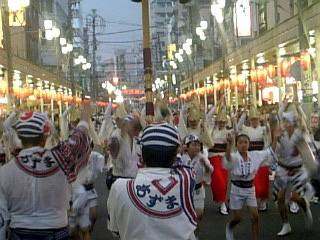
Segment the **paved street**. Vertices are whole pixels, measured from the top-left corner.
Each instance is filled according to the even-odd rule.
[[[309,231],[305,231],[304,224],[304,216],[302,211],[294,215],[290,213],[289,218],[293,230],[292,234],[288,236],[280,238],[276,236],[276,232],[280,231],[281,225],[280,217],[276,208],[273,202],[269,200],[269,211],[260,214],[260,227],[261,231],[260,238],[262,240],[278,239],[289,240],[316,240],[320,239],[320,224],[319,220],[320,214],[320,205],[312,204],[312,210],[315,221],[313,228]],[[217,205],[211,202],[211,190],[207,186],[207,195],[204,218],[202,224],[200,238],[202,240],[221,240],[225,239],[224,231],[226,223],[232,216],[221,216],[218,212]],[[95,227],[93,234],[93,240],[111,240],[115,239],[107,229],[106,222],[107,222],[106,203],[108,194],[104,182],[104,177],[100,177],[96,185],[97,190],[99,194],[99,213],[100,215]],[[250,222],[247,214],[244,212],[243,221],[237,227],[235,231],[235,239],[240,240],[246,240],[250,239]]]

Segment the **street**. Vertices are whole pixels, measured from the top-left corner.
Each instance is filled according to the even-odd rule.
[[[304,227],[304,216],[303,211],[300,210],[298,214],[289,214],[289,219],[292,229],[292,233],[285,237],[277,237],[276,235],[281,229],[281,223],[280,216],[274,204],[271,200],[268,203],[269,208],[267,212],[259,213],[260,223],[260,240],[281,239],[300,240],[304,239],[311,240],[315,240],[320,238],[320,223],[319,219],[320,215],[320,205],[312,204],[311,202],[311,207],[314,219],[314,225],[311,230],[306,231]],[[219,214],[217,204],[211,202],[211,191],[208,185],[206,188],[206,199],[204,217],[201,224],[201,232],[199,238],[201,240],[207,240],[216,239],[220,240],[225,239],[225,228],[227,221],[231,219],[231,215],[227,216],[223,216]],[[105,176],[100,176],[96,185],[99,196],[99,216],[93,232],[93,240],[109,240],[116,239],[107,229],[107,210],[106,206],[108,193],[104,183],[105,179]],[[234,235],[236,240],[246,240],[250,239],[250,221],[245,208],[243,209],[243,221],[236,227]]]

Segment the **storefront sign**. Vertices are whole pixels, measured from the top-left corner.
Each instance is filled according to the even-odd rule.
[[[252,28],[251,11],[250,0],[239,0],[235,3],[234,14],[234,18],[236,35],[241,38],[241,37],[245,38],[250,37],[252,37]]]

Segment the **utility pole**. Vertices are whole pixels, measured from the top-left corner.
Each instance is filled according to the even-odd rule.
[[[88,15],[86,20],[87,22],[87,28],[91,27],[92,29],[92,48],[93,46],[92,53],[92,69],[90,89],[91,91],[91,96],[94,102],[97,98],[98,94],[97,72],[96,74],[96,61],[97,41],[96,36],[97,32],[97,28],[101,28],[100,32],[103,32],[106,25],[105,21],[102,17],[97,14],[97,9],[92,9],[92,13]]]
[[[67,20],[68,37],[70,42],[73,46],[73,28],[72,24],[73,14],[72,6],[78,2],[74,0],[68,0],[68,22]],[[69,73],[71,84],[72,95],[75,96],[76,94],[75,90],[74,75],[74,66],[73,68],[74,61],[73,52],[70,52],[69,55]]]
[[[8,6],[5,5],[1,7],[2,13],[2,17],[4,41],[4,47],[6,51],[7,59],[7,82],[8,88],[7,97],[8,101],[7,108],[7,113],[9,113],[11,109],[9,108],[13,107],[12,88],[13,90],[13,80],[12,59],[11,38],[11,33],[9,23],[9,11]]]

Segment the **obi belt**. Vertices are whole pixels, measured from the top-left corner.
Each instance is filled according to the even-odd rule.
[[[264,142],[262,141],[251,141],[250,144],[249,149],[247,150],[251,151],[255,151],[259,150],[258,151],[263,149],[264,147]]]
[[[213,144],[215,145],[210,149],[209,150],[210,153],[222,153],[226,152],[227,144],[225,143],[221,143],[217,144]]]

